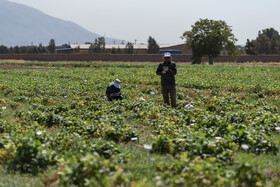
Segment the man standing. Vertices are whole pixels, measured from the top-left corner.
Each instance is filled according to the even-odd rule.
[[[162,91],[164,102],[165,104],[169,105],[169,96],[170,94],[171,102],[171,107],[174,108],[176,107],[176,95],[175,80],[175,76],[177,72],[176,65],[176,63],[172,61],[171,60],[171,55],[168,51],[167,53],[164,53],[164,62],[160,63],[157,69],[156,73],[157,75],[161,75],[161,81]]]
[[[108,85],[106,90],[106,94],[109,101],[116,100],[122,100],[121,93],[120,80],[118,79],[116,79]]]

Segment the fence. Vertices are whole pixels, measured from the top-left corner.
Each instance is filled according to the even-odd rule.
[[[129,62],[157,62],[162,61],[162,55],[156,54],[145,54],[147,55],[139,54],[134,54],[130,55],[122,54],[1,54],[0,59],[4,60],[7,59],[17,60],[40,61],[99,61],[112,62],[116,61]],[[245,55],[240,57],[240,58],[236,60],[229,56],[222,56],[214,58],[214,62],[252,62],[280,62],[280,55],[271,55],[253,56]],[[191,62],[191,55],[172,55],[174,61],[179,62]],[[209,59],[205,58],[205,62]]]

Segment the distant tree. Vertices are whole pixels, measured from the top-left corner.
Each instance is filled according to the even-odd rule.
[[[90,53],[100,53],[101,52],[100,47],[98,43],[98,39],[95,39],[94,43],[90,45],[89,50]]]
[[[253,43],[253,42],[248,39],[247,40],[245,47],[246,54],[256,55],[254,54],[256,54],[254,50],[254,46],[255,47]]]
[[[66,44],[62,44],[59,48],[70,48],[71,46],[69,44],[65,43]]]
[[[278,41],[275,48],[278,55],[279,53],[280,55],[280,41]]]
[[[28,49],[27,53],[33,54],[31,53],[39,53],[38,50],[37,46],[29,46]]]
[[[149,35],[148,42],[148,48],[147,53],[150,54],[154,54],[158,53],[159,49],[159,45],[157,43],[155,39],[150,36]]]
[[[263,34],[259,34],[257,38],[255,39],[257,40],[253,40],[253,44],[255,47],[254,51],[258,54],[271,54],[271,43],[270,39],[267,35]]]
[[[128,42],[126,45],[125,49],[125,53],[128,54],[133,54],[133,48],[134,48],[132,43]]]
[[[105,52],[105,44],[106,46],[105,38],[103,37],[99,37],[98,40],[98,44],[100,47],[100,52],[103,53]]]
[[[13,53],[13,47],[9,47],[8,50],[9,55],[10,54]]]
[[[43,43],[40,43],[38,47],[38,53],[46,53],[47,52],[46,47],[41,44]]]
[[[19,54],[20,53],[20,49],[19,46],[15,46],[13,49],[13,53],[15,54]]]
[[[8,47],[7,47],[3,45],[1,45],[0,48],[0,54],[5,54],[9,53],[9,51]]]
[[[280,36],[278,32],[273,28],[269,28],[258,32],[258,35],[256,39],[251,41],[251,43],[248,39],[246,45],[248,44],[248,41],[252,44],[251,49],[251,51],[246,51],[248,55],[249,54],[279,54],[280,52]]]
[[[79,46],[75,48],[74,49],[74,53],[80,53],[80,46]]]
[[[95,53],[95,48],[93,43],[91,43],[89,49],[89,53]]]
[[[56,46],[55,45],[55,40],[53,39],[51,39],[47,48],[49,52],[49,53],[54,54]]]
[[[28,47],[26,46],[21,46],[20,49],[20,53],[27,53],[28,51]]]
[[[97,40],[96,38],[93,44],[92,43],[89,49],[89,52],[92,53],[104,53],[105,51],[105,47],[106,43],[105,42],[105,38],[103,37],[99,37]]]
[[[209,59],[209,64],[213,66],[213,58],[219,56],[222,49],[226,49],[231,56],[238,56],[238,51],[236,47],[235,48],[235,43],[237,40],[232,32],[232,29],[227,25],[225,21],[218,21],[205,19],[201,19],[193,25],[191,30],[184,32],[181,38],[186,40],[187,45],[192,48],[192,64],[200,64],[204,56],[208,55]]]
[[[117,54],[117,52],[116,48],[113,47],[111,50],[111,54]]]
[[[20,47],[18,46],[14,46],[16,47],[10,47],[9,50],[9,54],[17,54],[21,53]]]
[[[10,47],[8,50],[10,54],[19,54],[34,53],[45,53],[47,52],[47,48],[40,43],[39,46],[32,45],[30,46],[18,46]]]
[[[278,50],[280,46],[280,36],[278,32],[279,31],[277,31],[273,28],[268,28],[263,30],[263,34],[264,34],[269,37],[270,41],[270,52],[271,54],[275,54],[279,53],[279,50]]]
[[[121,54],[122,53],[120,47],[118,47],[117,50],[117,54]]]

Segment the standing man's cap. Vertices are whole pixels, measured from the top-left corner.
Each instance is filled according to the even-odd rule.
[[[164,58],[172,57],[170,56],[172,55],[168,52],[165,52],[167,53],[164,53]]]
[[[113,85],[117,88],[120,88],[120,80],[119,79],[115,79],[113,83],[115,84]]]

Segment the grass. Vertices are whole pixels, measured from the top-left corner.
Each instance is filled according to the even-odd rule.
[[[0,186],[3,187],[35,187],[42,186],[42,177],[36,177],[28,175],[16,174],[9,174],[4,171],[6,170],[1,169],[0,172]]]
[[[167,162],[168,164],[169,156],[160,155],[152,154],[149,151],[142,148],[137,147],[133,146],[125,146],[120,148],[122,152],[127,152],[129,153],[131,157],[125,167],[126,172],[131,173],[131,175],[132,179],[136,181],[140,181],[144,179],[148,181],[152,181],[154,179],[156,171],[156,166],[161,162]]]
[[[262,171],[264,172],[267,178],[278,179],[279,181],[280,173],[280,160],[279,156],[272,155],[268,154],[257,155],[253,154],[239,153],[237,155],[237,160],[242,163],[246,162],[256,166]]]

